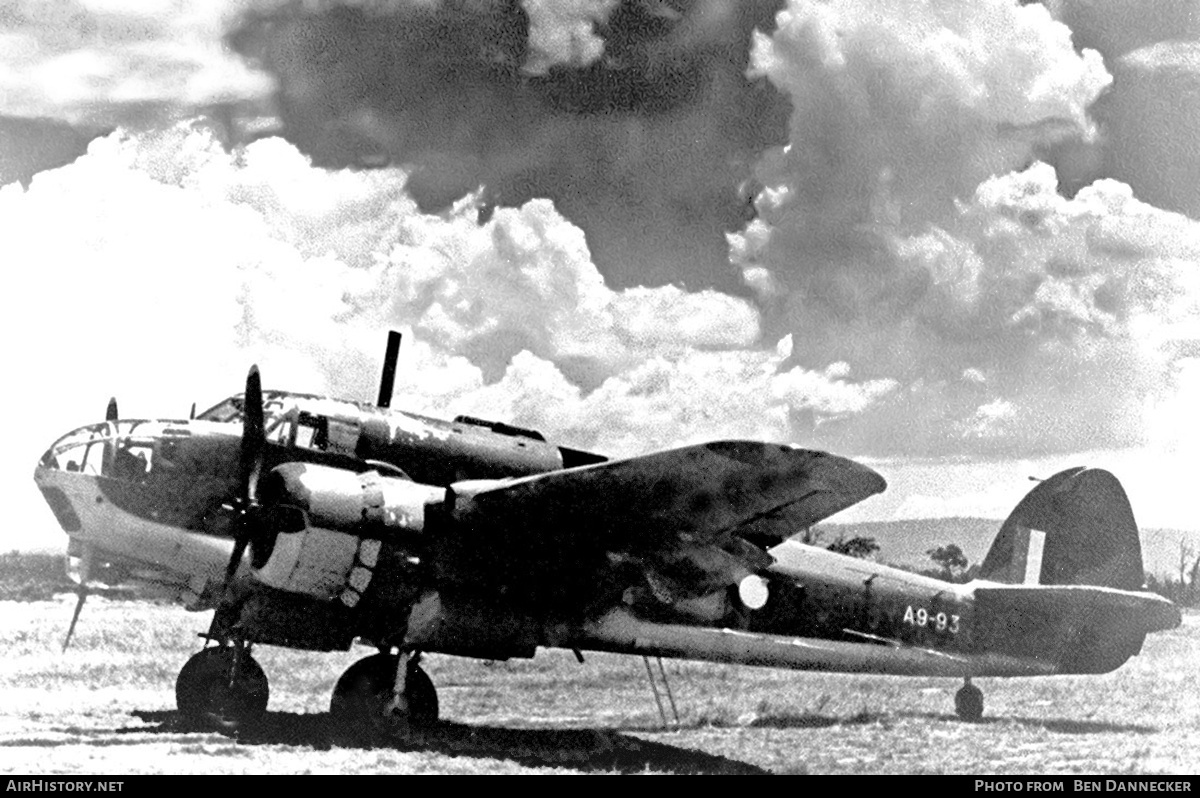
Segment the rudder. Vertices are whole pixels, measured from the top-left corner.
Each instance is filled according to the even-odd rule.
[[[1106,470],[1077,467],[1060,472],[1041,482],[1019,502],[1002,526],[980,570],[979,579],[1012,584],[1035,582],[1044,585],[1095,585],[1137,591],[1144,587],[1144,573],[1138,530],[1129,501],[1118,479]]]

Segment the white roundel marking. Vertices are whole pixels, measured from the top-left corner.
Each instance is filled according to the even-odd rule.
[[[765,580],[758,576],[752,574],[742,579],[738,586],[738,595],[741,602],[748,608],[754,610],[761,609],[767,602],[769,595],[768,585]]]

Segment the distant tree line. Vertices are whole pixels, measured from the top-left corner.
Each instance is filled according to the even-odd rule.
[[[1200,553],[1181,540],[1178,573],[1163,577],[1146,571],[1145,582],[1147,589],[1164,597],[1181,606],[1200,607]],[[965,583],[977,578],[981,565],[971,563],[958,544],[950,543],[925,551],[934,567],[895,566],[951,583]],[[822,547],[834,552],[864,559],[872,559],[882,549],[875,538],[862,536],[847,537],[843,532],[828,541],[826,529],[815,526],[804,530],[797,538],[802,543]]]
[[[1200,607],[1200,556],[1192,546],[1181,540],[1179,546],[1178,573],[1164,577],[1159,577],[1152,573],[1146,572],[1146,584],[1148,588],[1181,606]]]
[[[799,542],[813,546],[819,546],[837,553],[868,560],[882,548],[873,537],[861,536],[848,537],[840,531],[833,540],[826,542],[827,529],[817,526],[811,526],[804,529],[796,538]]]
[[[926,551],[935,567],[916,568],[902,565],[896,567],[951,582],[964,583],[975,578],[980,566],[971,564],[959,545],[952,543]],[[833,552],[863,559],[873,559],[882,548],[875,538],[866,536],[848,536],[840,532],[830,541],[826,528],[812,526],[803,530],[795,539],[804,544],[822,547]]]

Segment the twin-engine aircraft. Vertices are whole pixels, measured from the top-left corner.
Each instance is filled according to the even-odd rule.
[[[268,704],[268,679],[251,654],[255,644],[323,651],[348,650],[355,640],[378,650],[345,670],[332,692],[331,714],[344,723],[409,730],[437,720],[436,690],[418,662],[425,651],[503,661],[549,647],[813,670],[963,678],[955,703],[961,719],[980,719],[984,700],[971,678],[1109,672],[1139,652],[1147,633],[1179,626],[1179,609],[1145,589],[1137,526],[1120,482],[1106,471],[1071,468],[1036,485],[1004,523],[976,581],[956,585],[798,543],[794,534],[886,488],[884,479],[870,468],[828,453],[754,441],[718,441],[619,460],[552,444],[534,431],[468,417],[438,421],[389,408],[399,337],[393,332],[377,405],[263,389],[254,367],[243,392],[187,420],[126,420],[110,405],[107,421],[68,432],[51,446],[36,466],[36,482],[66,534],[79,567],[80,595],[72,630],[90,581],[102,565],[175,588],[189,609],[215,609],[204,648],[185,663],[175,684],[178,709],[186,717],[236,726],[262,716]]]

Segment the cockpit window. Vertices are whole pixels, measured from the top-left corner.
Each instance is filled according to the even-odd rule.
[[[197,415],[198,419],[224,423],[241,420],[243,411],[243,401],[241,396],[233,396]]]
[[[325,430],[324,419],[301,413],[296,423],[295,443],[297,447],[310,449],[317,448],[324,449],[325,439]]]
[[[298,393],[274,391],[264,391],[263,411],[269,429],[271,420],[282,417],[295,407],[297,400],[321,398],[314,395]],[[241,422],[244,416],[244,396],[240,394],[230,397],[199,414],[196,419],[226,423],[234,423]]]
[[[169,465],[170,451],[190,439],[190,433],[185,429],[163,428],[155,422],[142,420],[122,420],[83,427],[65,435],[46,452],[42,459],[43,466],[91,476],[101,476],[128,481],[144,481],[158,466]]]
[[[141,440],[125,438],[117,441],[110,474],[114,478],[129,481],[142,481],[149,475],[154,463],[154,443],[150,440]]]
[[[109,436],[108,424],[97,424],[75,430],[56,442],[43,458],[43,463],[48,466],[71,472],[83,473],[92,476],[98,476],[102,473],[105,447],[105,442]]]
[[[292,412],[278,419],[274,425],[269,425],[266,436],[268,441],[281,445],[329,452],[354,456],[361,430],[357,423],[331,418],[321,415],[304,412]]]
[[[354,456],[356,452],[361,428],[358,424],[330,418],[327,422],[327,443],[326,447],[328,451]]]

